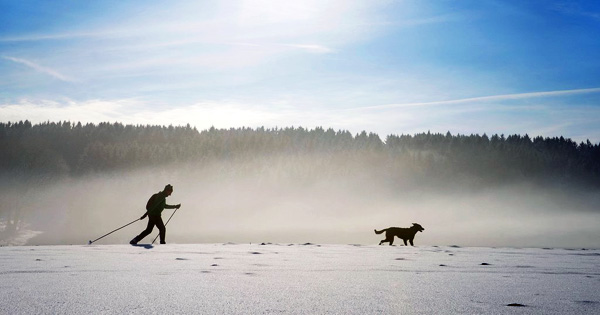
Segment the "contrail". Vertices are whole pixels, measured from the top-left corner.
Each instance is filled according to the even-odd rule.
[[[74,82],[74,80],[54,70],[40,65],[25,59],[18,58],[7,56],[3,56],[1,57],[5,59],[16,63],[22,64],[35,70],[39,72],[47,74],[62,81],[70,82]]]
[[[560,90],[554,91],[533,92],[525,93],[509,94],[486,96],[443,101],[423,102],[393,104],[389,104],[363,107],[348,109],[350,110],[358,110],[381,109],[393,108],[412,107],[436,105],[457,104],[481,101],[488,101],[509,100],[533,98],[555,96],[559,96],[583,94],[596,93],[600,92],[600,88],[589,88],[585,89]]]

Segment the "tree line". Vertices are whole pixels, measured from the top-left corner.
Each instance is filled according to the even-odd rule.
[[[242,128],[198,130],[190,126],[125,125],[120,123],[85,124],[68,122],[47,122],[36,124],[26,121],[0,123],[0,174],[55,177],[60,176],[79,176],[92,173],[128,170],[145,167],[182,164],[205,165],[213,161],[232,161],[248,159],[260,159],[270,156],[287,156],[291,162],[294,156],[310,156],[315,164],[330,163],[331,170],[351,171],[359,167],[376,170],[391,180],[408,172],[423,178],[472,178],[475,183],[488,182],[508,182],[516,180],[549,181],[567,185],[578,184],[596,187],[600,186],[600,145],[588,141],[579,143],[564,137],[531,137],[527,135],[453,135],[427,132],[411,135],[388,135],[383,141],[377,134],[364,132],[353,135],[349,131],[318,128],[308,129],[300,127],[272,128]],[[342,163],[332,157],[342,157]]]

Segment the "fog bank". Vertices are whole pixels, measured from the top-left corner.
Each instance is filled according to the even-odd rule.
[[[4,244],[83,244],[144,215],[146,200],[168,183],[174,185],[174,192],[166,203],[182,205],[167,227],[167,243],[201,243],[224,242],[247,243],[307,243],[376,244],[384,237],[374,234],[373,229],[383,229],[391,226],[408,227],[414,222],[421,224],[426,230],[415,237],[415,245],[505,246],[510,247],[597,247],[600,242],[600,211],[596,208],[600,198],[594,191],[568,190],[559,186],[542,187],[524,182],[500,185],[469,185],[462,181],[423,179],[408,170],[388,176],[385,166],[379,165],[377,160],[353,160],[344,155],[323,160],[313,155],[279,155],[251,159],[214,162],[89,175],[27,186],[5,185],[1,193],[5,212],[11,207],[18,207],[21,218],[27,223],[21,228],[20,241],[3,237]],[[105,244],[126,243],[145,228],[145,219],[114,233],[97,242]],[[174,210],[164,210],[163,221],[167,220]],[[156,230],[142,242],[151,242],[158,231]]]

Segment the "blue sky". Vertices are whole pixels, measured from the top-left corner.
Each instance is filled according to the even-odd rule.
[[[0,121],[47,121],[118,122],[138,124],[190,124],[200,129],[251,126],[280,127],[295,126],[343,129],[356,133],[364,130],[385,135],[431,131],[467,134],[521,134],[570,137],[578,141],[600,141],[600,1],[345,1],[259,1],[0,1]]]

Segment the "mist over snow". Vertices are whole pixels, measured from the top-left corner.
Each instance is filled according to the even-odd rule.
[[[67,178],[28,187],[5,184],[0,194],[5,206],[21,208],[20,216],[28,222],[20,234],[29,233],[25,238],[4,240],[5,244],[83,244],[144,215],[146,200],[168,183],[174,185],[174,192],[166,201],[170,204],[183,204],[167,227],[167,243],[203,243],[226,242],[252,243],[269,242],[360,244],[377,244],[382,237],[373,233],[373,229],[383,229],[391,226],[408,227],[414,222],[421,224],[426,230],[416,235],[415,245],[501,246],[518,247],[597,247],[600,239],[600,213],[596,210],[599,198],[596,192],[542,188],[529,183],[490,186],[480,189],[463,185],[457,180],[453,186],[445,182],[422,184],[410,172],[390,183],[389,178],[366,167],[331,169],[331,165],[347,163],[341,155],[338,161],[324,162],[314,156],[283,155],[252,159],[237,159],[200,165],[195,164],[147,168],[141,170],[91,174],[76,178]],[[146,224],[145,219],[100,240],[99,244],[123,244],[143,230]],[[173,210],[164,210],[163,221],[170,216]]]

